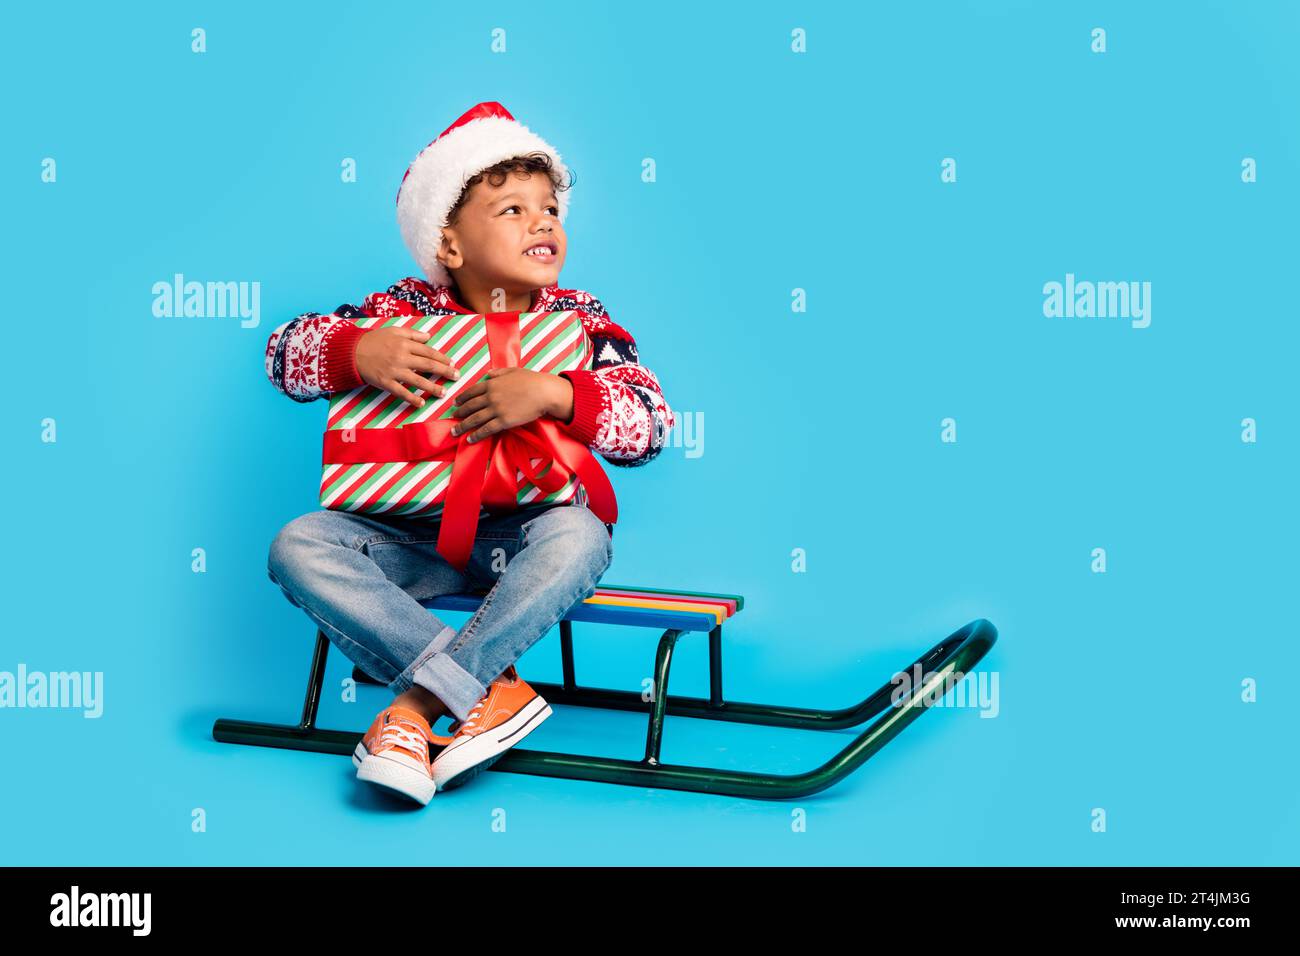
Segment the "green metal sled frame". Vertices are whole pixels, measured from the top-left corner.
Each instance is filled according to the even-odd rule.
[[[579,602],[559,624],[564,683],[529,682],[550,703],[648,713],[646,749],[639,761],[512,748],[491,766],[491,770],[760,799],[788,799],[809,796],[838,783],[878,752],[926,709],[925,699],[936,699],[975,667],[997,640],[997,630],[987,619],[975,619],[933,646],[903,672],[923,675],[904,700],[893,702],[899,686],[893,679],[856,705],[827,710],[726,701],[722,695],[722,623],[710,615],[600,607]],[[660,757],[666,715],[805,729],[834,730],[855,727],[879,715],[878,719],[822,765],[802,773],[787,775],[737,771],[664,763]],[[624,624],[667,623],[656,649],[652,701],[635,692],[578,686],[575,676],[571,625],[583,620]],[[318,629],[301,717],[296,725],[263,723],[220,718],[213,723],[212,738],[221,742],[350,755],[363,734],[319,728],[316,722],[330,642]],[[670,695],[666,692],[674,647],[681,634],[708,630],[710,691],[708,699]],[[473,610],[484,597],[480,594],[462,594],[421,602],[431,609]],[[656,592],[705,599],[729,599],[743,606],[741,597],[700,592]],[[601,590],[643,592],[651,590],[609,585]],[[379,684],[356,669],[357,680]]]

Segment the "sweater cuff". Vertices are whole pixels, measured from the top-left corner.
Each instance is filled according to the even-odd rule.
[[[573,415],[568,422],[557,419],[573,437],[588,446],[594,445],[598,432],[597,416],[602,404],[601,387],[596,383],[594,373],[589,370],[573,370],[560,373],[561,377],[568,379],[573,386]]]
[[[355,354],[357,342],[369,329],[361,327],[349,320],[345,319],[336,323],[327,330],[322,345],[322,361],[321,386],[323,391],[332,393],[351,390],[365,384],[355,366]]]

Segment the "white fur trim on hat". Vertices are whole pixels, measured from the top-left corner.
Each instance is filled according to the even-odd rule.
[[[473,120],[446,133],[424,148],[412,163],[397,196],[397,218],[403,241],[430,283],[435,286],[452,284],[452,277],[436,258],[451,208],[459,198],[467,181],[481,171],[503,160],[539,151],[548,155],[563,181],[568,180],[568,171],[558,152],[531,130],[514,120],[495,115]],[[569,189],[557,190],[559,218],[562,223],[567,215]]]

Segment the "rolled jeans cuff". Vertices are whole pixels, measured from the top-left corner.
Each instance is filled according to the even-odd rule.
[[[416,684],[438,697],[458,720],[463,721],[487,691],[486,687],[443,652],[459,632],[449,626],[444,628],[403,672],[388,685],[393,694],[401,694]]]

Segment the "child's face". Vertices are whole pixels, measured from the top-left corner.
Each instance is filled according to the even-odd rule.
[[[529,292],[556,283],[566,256],[566,237],[558,216],[559,211],[553,183],[547,174],[510,171],[501,187],[486,179],[474,185],[461,208],[455,223],[445,227],[438,258],[449,270],[455,270],[457,286],[485,289],[503,289],[508,295]],[[541,244],[551,247],[549,252],[529,255],[528,250]]]

